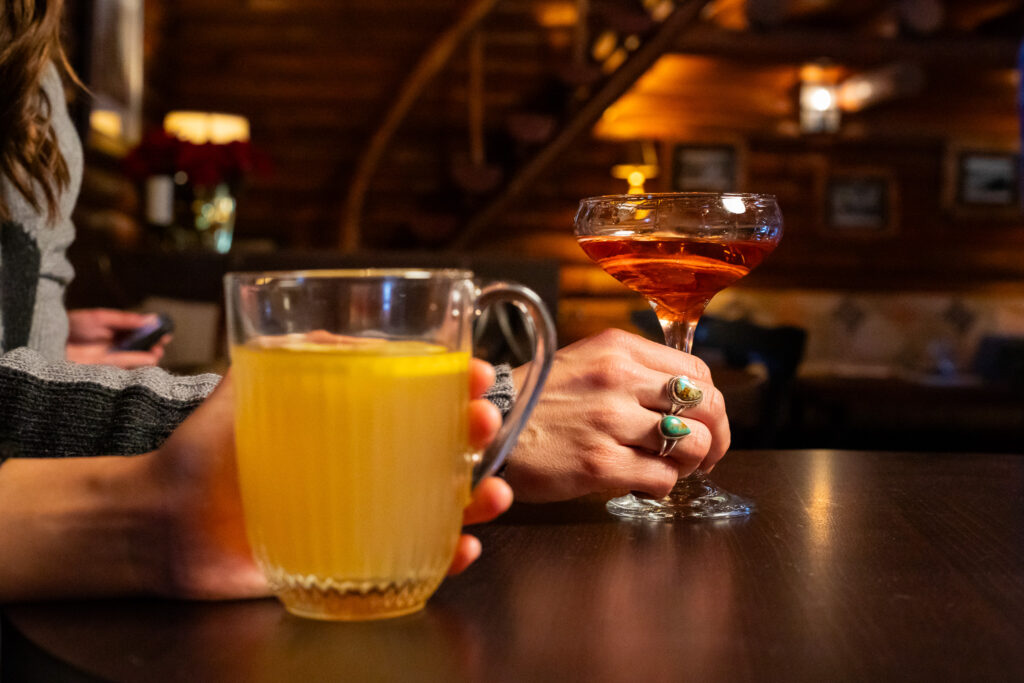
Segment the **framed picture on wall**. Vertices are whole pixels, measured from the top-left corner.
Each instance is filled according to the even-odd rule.
[[[957,201],[964,205],[980,207],[987,206],[1002,207],[1018,205],[1020,194],[1019,156],[1011,153],[964,151],[959,153],[957,161]]]
[[[896,233],[896,190],[892,175],[879,171],[863,171],[831,174],[826,185],[824,226],[830,234],[858,237],[890,236]]]
[[[946,152],[945,169],[945,205],[954,217],[982,219],[997,219],[1018,220],[1021,216],[1021,161],[1018,152],[1006,145],[977,143],[959,143],[949,145]]]
[[[671,190],[679,191],[735,192],[739,190],[741,170],[741,152],[735,144],[701,144],[681,143],[673,145],[671,155]]]

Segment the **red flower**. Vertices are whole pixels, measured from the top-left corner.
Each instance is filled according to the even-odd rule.
[[[182,172],[187,175],[189,184],[195,185],[214,186],[226,182],[235,189],[251,174],[265,175],[270,173],[270,160],[247,141],[238,141],[225,144],[204,143],[198,144],[180,139],[161,130],[154,130],[146,135],[140,144],[124,158],[124,169],[128,175],[140,181],[152,175],[172,175]]]
[[[172,174],[176,172],[176,162],[179,146],[183,143],[179,139],[166,133],[162,130],[157,129],[149,132],[143,139],[140,144],[128,153],[123,161],[125,170],[131,177],[141,180],[152,175]]]

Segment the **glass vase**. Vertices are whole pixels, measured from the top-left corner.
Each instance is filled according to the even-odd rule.
[[[227,254],[232,244],[237,204],[235,197],[226,183],[221,183],[215,186],[194,186],[191,206],[191,226],[194,230],[198,248]]]

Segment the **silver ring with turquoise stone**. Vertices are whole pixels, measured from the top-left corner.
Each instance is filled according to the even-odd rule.
[[[666,383],[666,392],[671,403],[670,414],[677,415],[688,408],[693,408],[699,405],[703,398],[703,391],[691,380],[685,376],[674,376]]]
[[[657,455],[664,457],[668,455],[673,449],[678,441],[692,432],[682,419],[675,415],[670,414],[666,414],[659,420],[658,427],[659,434],[662,438],[662,445]]]

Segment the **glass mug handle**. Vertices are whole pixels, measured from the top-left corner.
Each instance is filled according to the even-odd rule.
[[[495,438],[474,467],[472,481],[473,488],[483,479],[497,472],[513,447],[525,423],[536,404],[551,367],[556,346],[555,327],[549,312],[538,295],[531,290],[520,285],[506,282],[495,282],[480,290],[476,303],[477,318],[486,307],[503,302],[513,303],[524,315],[532,327],[534,346],[533,358],[525,381]]]

